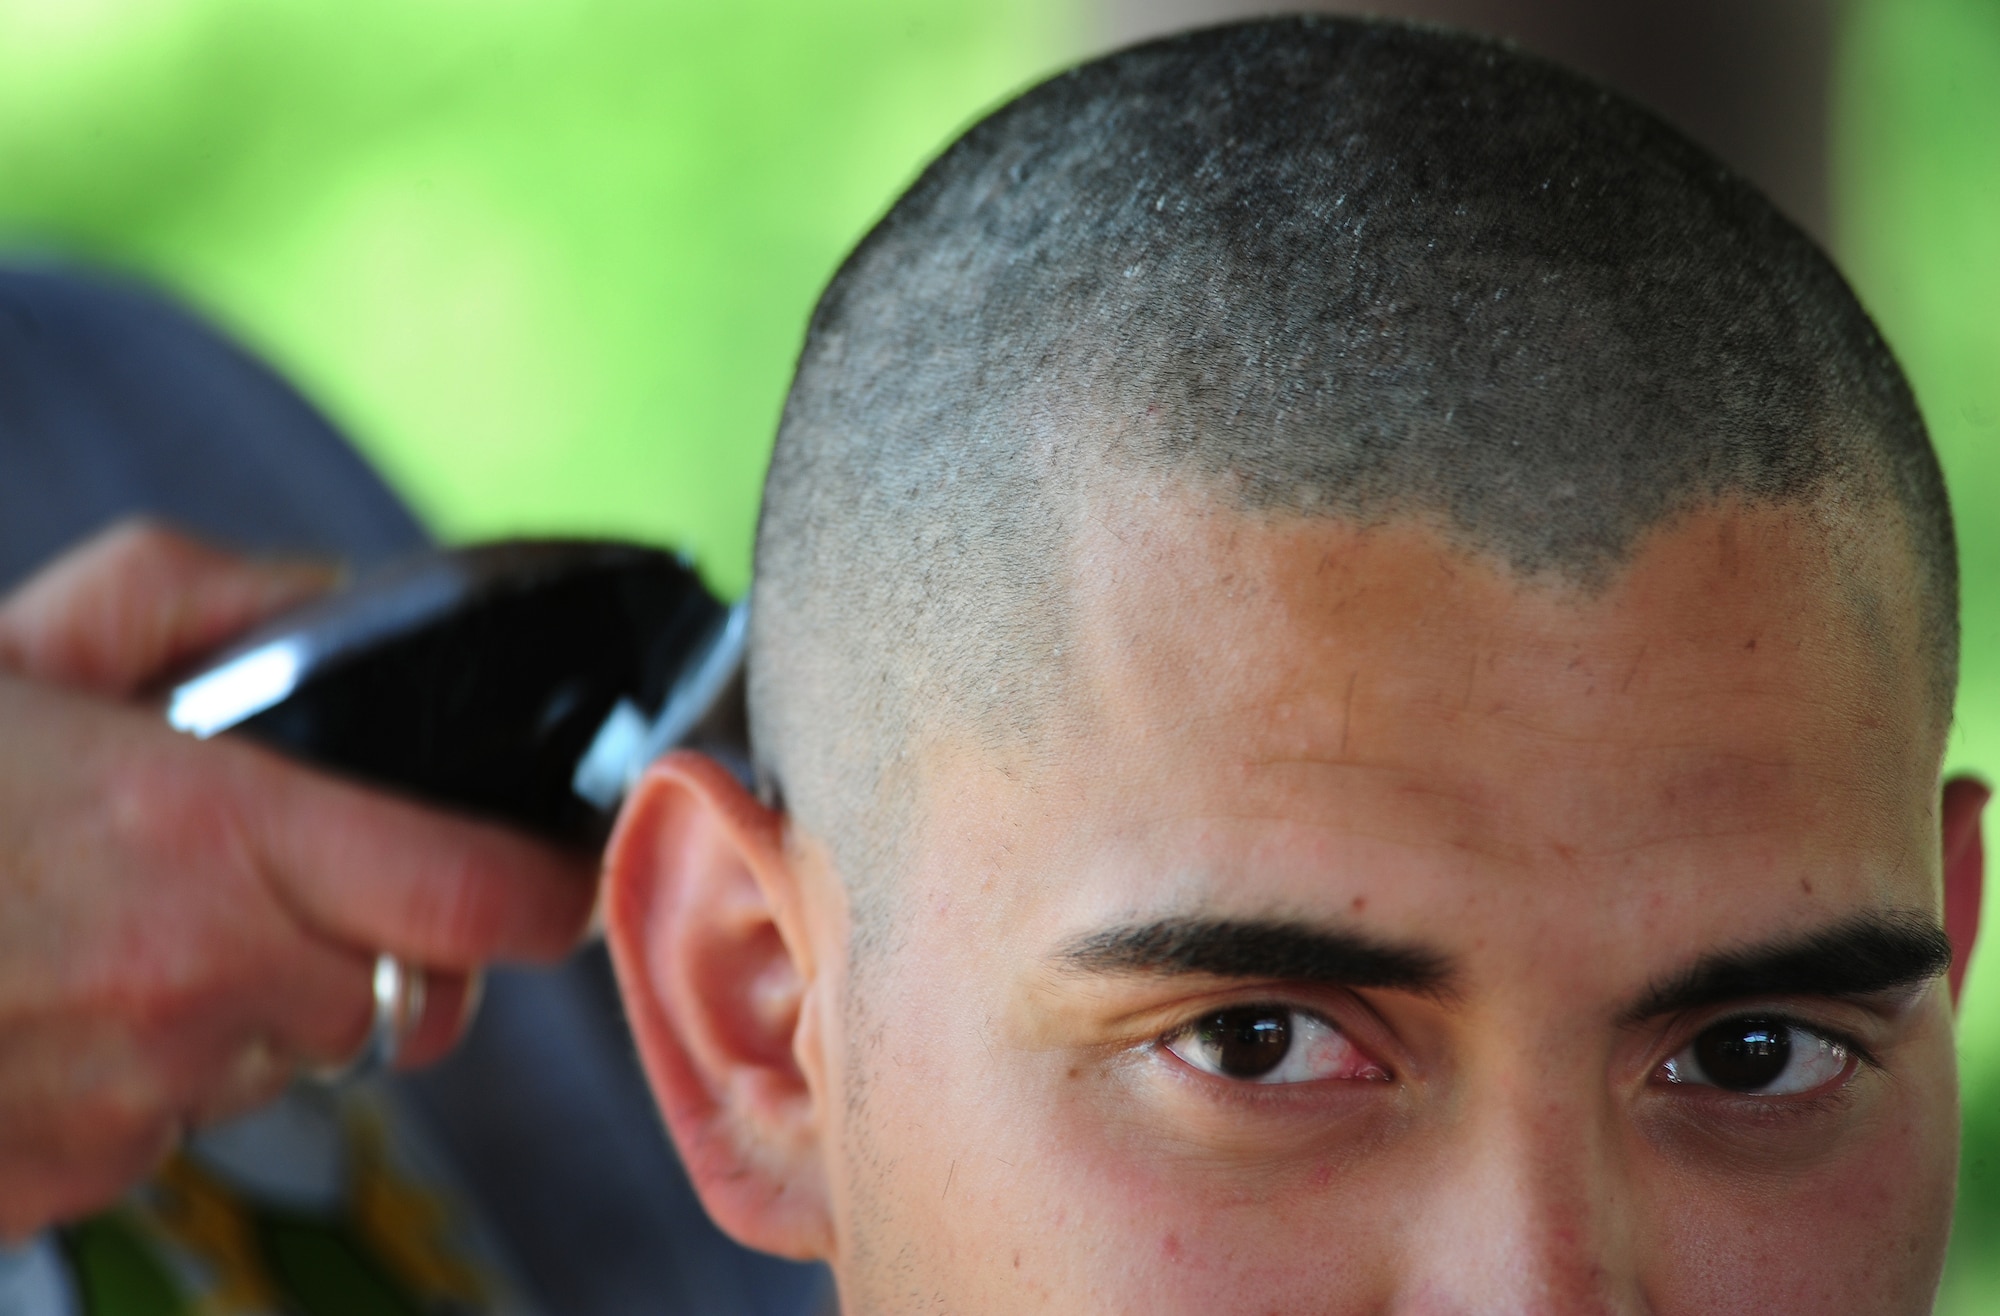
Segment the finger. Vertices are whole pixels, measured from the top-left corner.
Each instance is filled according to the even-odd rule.
[[[579,938],[594,900],[597,860],[535,840],[501,826],[457,816],[326,777],[250,746],[209,744],[236,753],[244,835],[281,900],[310,927],[354,947],[393,953],[409,963],[465,972],[495,959],[553,960],[565,954]]]
[[[208,1063],[221,1064],[243,1037],[262,1030],[291,1054],[334,1063],[350,1056],[367,1031],[372,960],[382,950],[432,970],[463,973],[496,959],[555,959],[573,946],[594,898],[595,859],[331,778],[240,739],[192,740],[133,709],[0,678],[0,718],[12,746],[35,752],[61,744],[61,774],[40,768],[23,779],[50,796],[33,807],[39,817],[77,816],[27,859],[53,873],[91,857],[100,911],[71,887],[46,888],[62,898],[36,918],[79,918],[116,932],[79,941],[77,953],[34,972],[37,958],[0,955],[0,991],[11,977],[29,1000],[59,986],[72,998],[143,1003],[155,1022],[143,1032],[164,1049],[192,1031],[217,1047]],[[236,1031],[208,1035],[194,1021],[218,1019]],[[136,952],[107,953],[128,936]]]
[[[179,1141],[180,1130],[164,1124],[150,1134],[111,1145],[99,1135],[80,1148],[68,1137],[59,1144],[0,1147],[0,1226],[0,1246],[19,1243],[48,1226],[73,1220],[111,1204],[165,1161]]]
[[[397,1069],[420,1068],[439,1061],[457,1045],[470,1023],[478,999],[477,974],[406,966],[406,972],[423,974],[422,996],[417,1015],[396,1051]],[[293,1064],[307,1072],[336,1073],[348,1067],[372,1043],[376,1011],[371,984],[350,996],[341,1011],[318,1011],[321,1021],[338,1017],[344,1021],[336,1028],[322,1026],[305,1029],[296,1026],[274,1028]],[[243,1100],[256,1105],[254,1094],[239,1099],[233,1093],[255,1094],[263,1076],[255,1070],[266,1058],[278,1055],[278,1047],[251,1044],[240,1049],[236,1064],[245,1074],[243,1081],[217,1086],[211,1101],[241,1109]]]
[[[320,940],[300,930],[267,970],[257,974],[259,988],[239,991],[213,1009],[195,1036],[160,1045],[151,1059],[175,1107],[188,1112],[188,1123],[199,1127],[257,1108],[279,1094],[294,1072],[338,1072],[349,1066],[370,1043],[375,1024],[374,957]],[[475,992],[468,974],[408,967],[424,975],[418,1012],[398,1052],[398,1068],[413,1068],[440,1060],[456,1043],[470,1017]]]
[[[285,1065],[310,1072],[338,1070],[349,1062],[366,1043],[373,1024],[373,955],[347,945],[331,942],[302,928],[295,930],[285,956],[289,966],[279,972],[262,975],[268,985],[230,1019],[218,1022],[226,1031],[223,1054],[242,1065],[261,1050]]]
[[[124,1031],[86,1026],[81,1028],[38,1027],[10,1037],[0,1081],[0,1238],[18,1237],[55,1220],[69,1219],[113,1200],[152,1169],[176,1142],[181,1130],[174,1103],[147,1064],[143,1047]]]
[[[325,563],[260,561],[226,553],[151,522],[126,520],[99,534],[55,561],[0,602],[0,662],[22,674],[114,696],[131,695],[266,618],[327,590],[340,578],[338,569]]]
[[[180,1126],[202,1126],[260,1106],[276,1095],[299,1068],[336,1068],[361,1048],[372,1023],[372,957],[313,935],[280,914],[253,932],[241,928],[223,957],[211,959],[198,988],[185,988],[172,1000],[151,991],[142,1026],[121,1010],[97,1009],[36,1048],[42,1059],[40,1097],[20,1084],[35,1081],[34,1056],[13,1055],[14,1104],[66,1109],[95,1102],[97,1127],[108,1136],[136,1123],[168,1118]]]
[[[477,1004],[479,975],[441,971],[426,971],[422,1012],[400,1050],[397,1061],[398,1069],[420,1068],[440,1060],[456,1046],[471,1023]]]
[[[187,1107],[187,1125],[193,1129],[235,1118],[263,1107],[279,1097],[289,1085],[297,1069],[297,1059],[280,1048],[270,1038],[259,1035],[242,1042],[211,1074],[205,1087]]]
[[[349,1066],[371,1042],[376,1016],[373,958],[337,951],[340,964],[316,985],[293,988],[285,1002],[262,1017],[257,1026],[265,1031],[250,1040],[236,1042],[235,1065],[253,1073],[241,1090],[254,1091],[254,1068],[263,1055],[288,1057],[288,1063],[310,1072],[337,1072]],[[405,972],[423,974],[420,1008],[397,1052],[397,1068],[418,1068],[440,1060],[459,1042],[476,1006],[478,974],[406,965]],[[225,1085],[215,1083],[216,1101],[225,1100]]]

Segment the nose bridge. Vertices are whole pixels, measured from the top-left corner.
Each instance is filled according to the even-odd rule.
[[[1543,1054],[1527,1060],[1518,1054],[1489,1064],[1458,1087],[1456,1109],[1427,1203],[1425,1224],[1411,1241],[1404,1312],[1417,1316],[1624,1316],[1645,1312],[1632,1250],[1630,1189],[1614,1105],[1603,1064],[1584,1056]]]

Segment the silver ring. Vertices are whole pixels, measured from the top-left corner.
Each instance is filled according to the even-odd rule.
[[[383,951],[376,956],[372,976],[373,1013],[370,1031],[357,1052],[342,1064],[317,1071],[311,1076],[320,1082],[330,1084],[350,1083],[392,1067],[423,1016],[427,983],[422,969],[406,966],[397,956]]]

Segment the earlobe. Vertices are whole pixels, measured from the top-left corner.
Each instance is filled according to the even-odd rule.
[[[784,850],[782,816],[761,804],[722,766],[698,754],[680,752],[653,766],[630,795],[605,858],[607,933],[627,1012],[651,1087],[696,1189],[717,1225],[750,1247],[802,1259],[825,1256],[831,1234],[814,1093],[795,1049],[813,973],[801,902]]]
[[[1954,1005],[1958,1002],[1979,927],[1983,887],[1983,843],[1981,833],[1981,814],[1991,792],[1983,783],[1968,777],[1955,777],[1944,784],[1941,805],[1941,835],[1943,854],[1945,928],[1954,949],[1948,983]]]

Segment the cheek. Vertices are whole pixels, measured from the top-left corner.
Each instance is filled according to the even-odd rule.
[[[1661,1250],[1649,1258],[1650,1290],[1662,1310],[1863,1316],[1929,1312],[1942,1264],[1952,1210],[1956,1154],[1956,1112],[1948,1073],[1942,1081],[1909,1078],[1897,1101],[1846,1154],[1806,1172],[1751,1180],[1677,1179],[1652,1195],[1652,1221]]]
[[[1395,1288],[1385,1262],[1395,1251],[1379,1208],[1394,1185],[1369,1181],[1331,1153],[1313,1164],[1267,1164],[1255,1175],[1136,1116],[1128,1092],[1101,1068],[1043,1053],[961,1041],[941,1051],[942,1064],[897,1065],[883,1057],[869,1059],[864,1134],[855,1143],[857,1171],[866,1179],[853,1254],[871,1275],[853,1290],[857,1298],[897,1291],[950,1294],[956,1307],[995,1313],[1019,1310],[1128,1311],[1195,1316],[1240,1309],[1356,1313],[1378,1311]]]
[[[1060,1295],[1059,1309],[1206,1315],[1237,1310],[1375,1313],[1393,1292],[1394,1229],[1383,1207],[1399,1190],[1381,1166],[1299,1129],[1288,1158],[1219,1155],[1210,1138],[1190,1138],[1156,1107],[1137,1100],[1117,1075],[1080,1065],[1059,1068],[1036,1083],[1037,1097],[1020,1103],[1023,1118],[969,1188],[991,1233],[963,1235],[969,1247],[1008,1243],[991,1254],[1025,1285]],[[1015,1309],[1002,1302],[980,1310]]]

